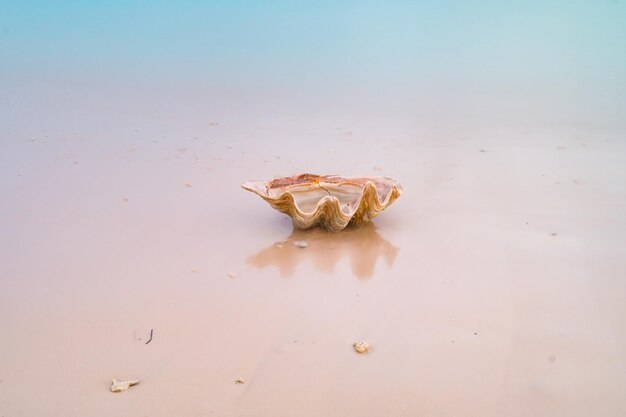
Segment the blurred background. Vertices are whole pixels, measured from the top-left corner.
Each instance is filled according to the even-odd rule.
[[[194,97],[208,110],[245,113],[250,118],[270,118],[278,112],[294,112],[294,105],[309,118],[346,117],[357,113],[402,119],[442,117],[499,119],[504,118],[578,122],[624,123],[626,108],[626,3],[619,0],[579,1],[523,1],[503,2],[481,1],[332,1],[298,2],[269,0],[208,2],[121,1],[101,2],[77,1],[4,1],[0,3],[0,74],[3,124],[20,112],[18,97],[36,94],[54,98],[72,91],[81,96],[134,96],[125,100]],[[7,96],[18,101],[7,107]]]

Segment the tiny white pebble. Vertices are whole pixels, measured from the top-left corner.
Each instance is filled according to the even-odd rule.
[[[294,240],[293,245],[299,248],[305,248],[309,246],[309,244],[305,241],[295,241]]]

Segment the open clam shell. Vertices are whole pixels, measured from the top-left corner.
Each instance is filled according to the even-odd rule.
[[[242,184],[243,188],[258,195],[270,204],[274,209],[287,214],[292,218],[294,227],[301,229],[307,229],[315,226],[319,226],[330,231],[338,231],[343,229],[349,224],[361,225],[366,223],[394,202],[402,194],[402,187],[395,181],[386,177],[360,177],[346,178],[338,176],[321,176],[313,174],[301,174],[295,176],[275,179],[270,181],[255,181]]]

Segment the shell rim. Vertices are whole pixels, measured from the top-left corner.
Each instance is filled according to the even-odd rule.
[[[289,198],[298,215],[302,217],[311,217],[316,215],[325,204],[336,204],[343,215],[350,219],[359,209],[367,188],[374,188],[377,203],[383,207],[388,206],[391,198],[396,193],[398,198],[403,192],[402,186],[395,180],[389,177],[344,177],[333,175],[322,176],[315,174],[301,174],[296,176],[275,178],[268,181],[250,181],[240,184],[242,188],[258,195],[268,202],[273,201],[278,201],[284,198]],[[352,180],[365,180],[359,197],[351,212],[346,212],[342,209],[338,198],[334,196],[323,196],[317,203],[314,210],[310,212],[303,211],[299,206],[291,191],[287,190],[275,197],[269,196],[268,191],[270,182],[277,180],[286,180],[292,178],[296,178],[306,176],[317,177],[321,179],[330,177],[335,178],[340,178],[349,182]],[[384,200],[379,200],[378,191],[375,180],[391,183],[391,187]],[[262,184],[262,188],[254,187]]]

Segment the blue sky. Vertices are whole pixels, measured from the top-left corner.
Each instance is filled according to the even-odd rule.
[[[518,2],[464,1],[409,1],[387,2],[359,1],[228,1],[217,2],[111,1],[107,2],[79,1],[32,2],[2,0],[0,4],[0,76],[7,82],[17,79],[101,77],[112,79],[219,83],[236,85],[275,84],[286,88],[305,85],[311,88],[323,88],[376,86],[393,90],[418,89],[424,86],[492,86],[506,88],[546,88],[556,86],[566,89],[626,94],[626,3],[622,1],[522,1]]]

